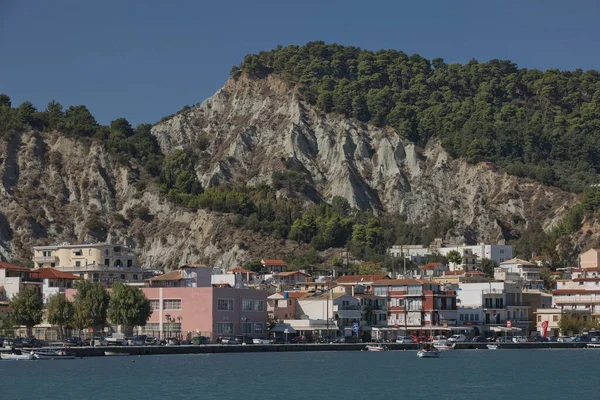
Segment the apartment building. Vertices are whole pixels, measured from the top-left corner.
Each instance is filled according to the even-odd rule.
[[[494,275],[495,279],[511,282],[518,282],[534,287],[540,287],[544,284],[541,278],[541,268],[536,264],[518,258],[515,258],[502,262],[499,266],[494,269]]]
[[[135,253],[127,246],[104,243],[93,244],[87,243],[78,244],[62,243],[45,246],[39,246],[33,247],[33,261],[36,268],[54,268],[60,271],[70,273],[87,280],[98,283],[102,283],[108,286],[115,282],[124,282],[132,284],[143,284],[143,272]]]
[[[423,257],[436,253],[446,256],[449,252],[454,250],[464,255],[465,253],[476,257],[477,260],[486,259],[494,260],[499,264],[512,258],[513,250],[511,245],[497,244],[488,244],[480,243],[476,245],[452,245],[438,238],[430,246],[416,245],[395,245],[389,249],[389,253],[395,257],[406,257],[414,262],[420,263]]]

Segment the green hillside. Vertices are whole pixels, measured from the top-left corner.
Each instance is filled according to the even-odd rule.
[[[240,67],[232,67],[231,74],[236,79],[243,71],[252,77],[263,77],[269,74],[278,74],[292,86],[298,87],[307,101],[325,112],[334,112],[379,125],[391,125],[399,134],[422,145],[432,138],[439,138],[447,151],[455,157],[463,157],[470,163],[485,161],[494,163],[512,174],[527,177],[571,191],[579,192],[592,183],[597,183],[600,168],[600,74],[596,71],[571,71],[524,69],[510,61],[492,60],[483,64],[472,59],[468,64],[446,64],[440,57],[430,61],[416,54],[410,55],[394,50],[369,51],[358,48],[312,41],[304,46],[287,46],[246,56]]]

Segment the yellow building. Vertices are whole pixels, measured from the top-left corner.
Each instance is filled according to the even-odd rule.
[[[87,244],[76,244],[63,243],[46,246],[37,246],[33,248],[33,261],[36,269],[47,267],[70,273],[92,282],[105,284],[109,286],[115,282],[122,282],[142,284],[143,280],[142,270],[137,257],[129,247],[125,246],[105,243]]]

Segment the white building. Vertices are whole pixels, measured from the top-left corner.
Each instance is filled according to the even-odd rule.
[[[30,288],[37,293],[42,294],[43,281],[34,274],[32,274],[33,270],[29,268],[18,266],[4,262],[0,262],[0,302],[4,302],[8,301],[26,287]]]
[[[518,282],[527,284],[533,287],[537,287],[543,284],[541,277],[541,268],[536,264],[518,258],[514,258],[503,262],[494,270],[494,279],[510,282]]]
[[[390,248],[389,253],[395,257],[401,257],[402,255],[414,262],[420,262],[423,257],[436,253],[446,256],[450,251],[455,250],[462,254],[467,250],[474,255],[480,260],[484,258],[493,260],[499,264],[512,258],[513,251],[511,245],[491,244],[480,243],[476,245],[453,245],[442,244],[443,247],[428,247],[421,245],[395,245]]]

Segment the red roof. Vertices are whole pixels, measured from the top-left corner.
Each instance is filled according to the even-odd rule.
[[[419,267],[420,269],[425,270],[433,270],[437,267],[441,265],[441,263],[439,262],[433,262],[429,263]]]
[[[13,271],[22,272],[28,272],[32,271],[32,269],[15,265],[5,262],[0,262],[0,269],[4,269]]]
[[[287,266],[287,262],[286,264],[283,260],[277,259],[264,259],[260,261],[262,262],[262,264],[266,266]]]
[[[290,291],[291,292],[287,292],[288,296],[288,298],[301,298],[306,296],[307,294],[306,292],[302,292]],[[276,292],[279,294],[283,296],[284,294],[284,292]]]
[[[376,274],[374,275],[347,275],[338,277],[336,280],[337,283],[352,283],[369,282],[373,282],[385,279],[390,279],[386,274]]]
[[[37,274],[38,279],[60,279],[77,280],[81,279],[80,277],[51,268],[40,268],[42,269],[37,269],[31,270],[32,274]]]

